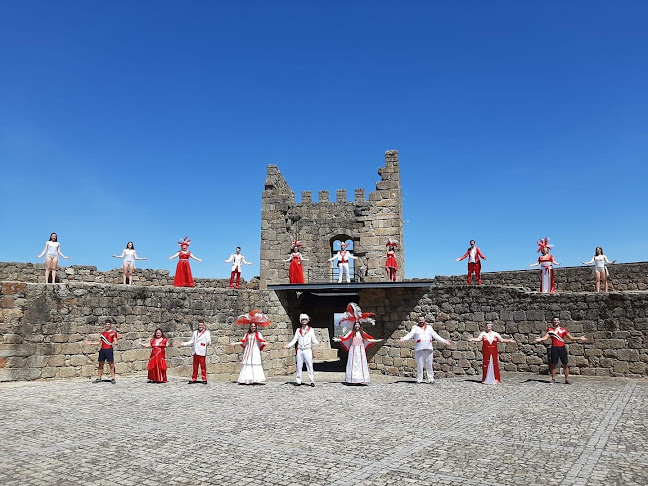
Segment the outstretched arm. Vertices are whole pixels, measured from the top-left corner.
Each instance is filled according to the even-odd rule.
[[[202,262],[202,260],[198,258],[192,254],[191,253],[190,258],[191,258],[197,261]]]
[[[581,261],[580,263],[584,265],[586,265],[594,263],[594,259],[593,257],[590,261],[586,262]]]
[[[608,256],[603,255],[604,257],[605,262],[609,264],[614,264],[616,261],[617,260],[609,261],[607,257]]]
[[[147,258],[145,257],[138,257],[136,252],[134,252],[134,258],[137,260],[147,260]]]
[[[543,337],[537,338],[536,337],[535,342],[539,342],[548,340],[550,336],[549,335],[547,332]]]
[[[567,333],[565,336],[571,340],[574,341],[586,341],[589,339],[585,336],[577,337],[575,337],[570,333]]]
[[[337,253],[332,257],[328,259],[328,261],[332,261],[339,257],[339,252]]]
[[[170,260],[179,256],[179,252],[176,252],[175,254],[169,257]]]
[[[113,253],[112,257],[119,258],[123,258],[124,256],[124,251],[126,250],[123,250],[121,255],[117,256],[119,255],[114,255]]]
[[[37,257],[37,258],[41,258],[45,253],[47,250],[47,242],[44,249]]]
[[[69,257],[65,256],[61,251],[61,245],[59,244],[57,251],[60,256],[65,259],[69,259]]]

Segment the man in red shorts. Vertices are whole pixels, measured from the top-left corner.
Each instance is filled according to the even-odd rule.
[[[102,382],[102,378],[105,360],[106,362],[107,360],[110,367],[111,379],[112,384],[116,384],[115,375],[114,354],[113,349],[118,343],[118,336],[116,331],[112,330],[112,324],[110,321],[106,321],[104,327],[105,327],[104,331],[100,334],[100,341],[94,342],[89,342],[86,344],[101,345],[99,352],[98,363],[98,374],[97,379],[94,380],[94,383],[98,383]]]
[[[573,341],[587,341],[587,337],[583,336],[577,338],[573,336],[566,328],[560,327],[560,319],[556,317],[553,320],[553,327],[548,327],[545,335],[540,338],[536,338],[535,342],[547,341],[550,337],[552,345],[550,352],[550,359],[549,368],[551,375],[551,384],[555,384],[555,378],[557,365],[559,359],[562,364],[565,376],[565,384],[569,384],[569,377],[568,356],[564,338],[567,338]]]

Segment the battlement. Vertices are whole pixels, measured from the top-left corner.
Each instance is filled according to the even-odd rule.
[[[365,189],[354,189],[352,201],[348,199],[347,189],[337,189],[333,202],[328,190],[318,190],[318,200],[314,203],[312,191],[302,191],[300,204],[295,202],[294,193],[276,165],[268,165],[265,186],[262,196],[262,212],[260,285],[263,289],[268,283],[288,283],[288,266],[284,261],[289,254],[291,241],[301,240],[304,245],[303,254],[308,260],[305,276],[306,280],[330,278],[334,271],[333,263],[327,260],[332,256],[334,241],[352,241],[354,254],[360,259],[354,261],[355,280],[376,281],[384,279],[385,241],[389,238],[399,240],[401,244],[396,256],[399,267],[399,276],[404,276],[402,205],[398,151],[385,151],[385,165],[377,170],[381,178],[367,200]]]

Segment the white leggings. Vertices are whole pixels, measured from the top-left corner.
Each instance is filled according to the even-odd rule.
[[[426,349],[424,350],[420,350],[415,352],[415,357],[417,365],[417,382],[423,382],[424,364],[427,371],[428,382],[434,382],[433,359],[433,349]]]

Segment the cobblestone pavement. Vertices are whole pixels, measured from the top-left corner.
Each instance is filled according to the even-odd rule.
[[[93,384],[85,380],[0,383],[0,485],[99,485],[218,484],[310,485],[387,484],[492,485],[648,485],[648,380],[574,377],[572,385],[548,385],[546,377],[529,374],[505,374],[502,386],[484,386],[473,378],[440,379],[433,384],[416,385],[406,379],[374,375],[371,386],[343,386],[343,373],[317,373],[317,387],[294,387],[289,376],[273,380],[264,386],[241,386],[227,381],[188,386],[185,379],[174,377],[166,384],[147,384],[143,377],[118,377],[117,384]]]

